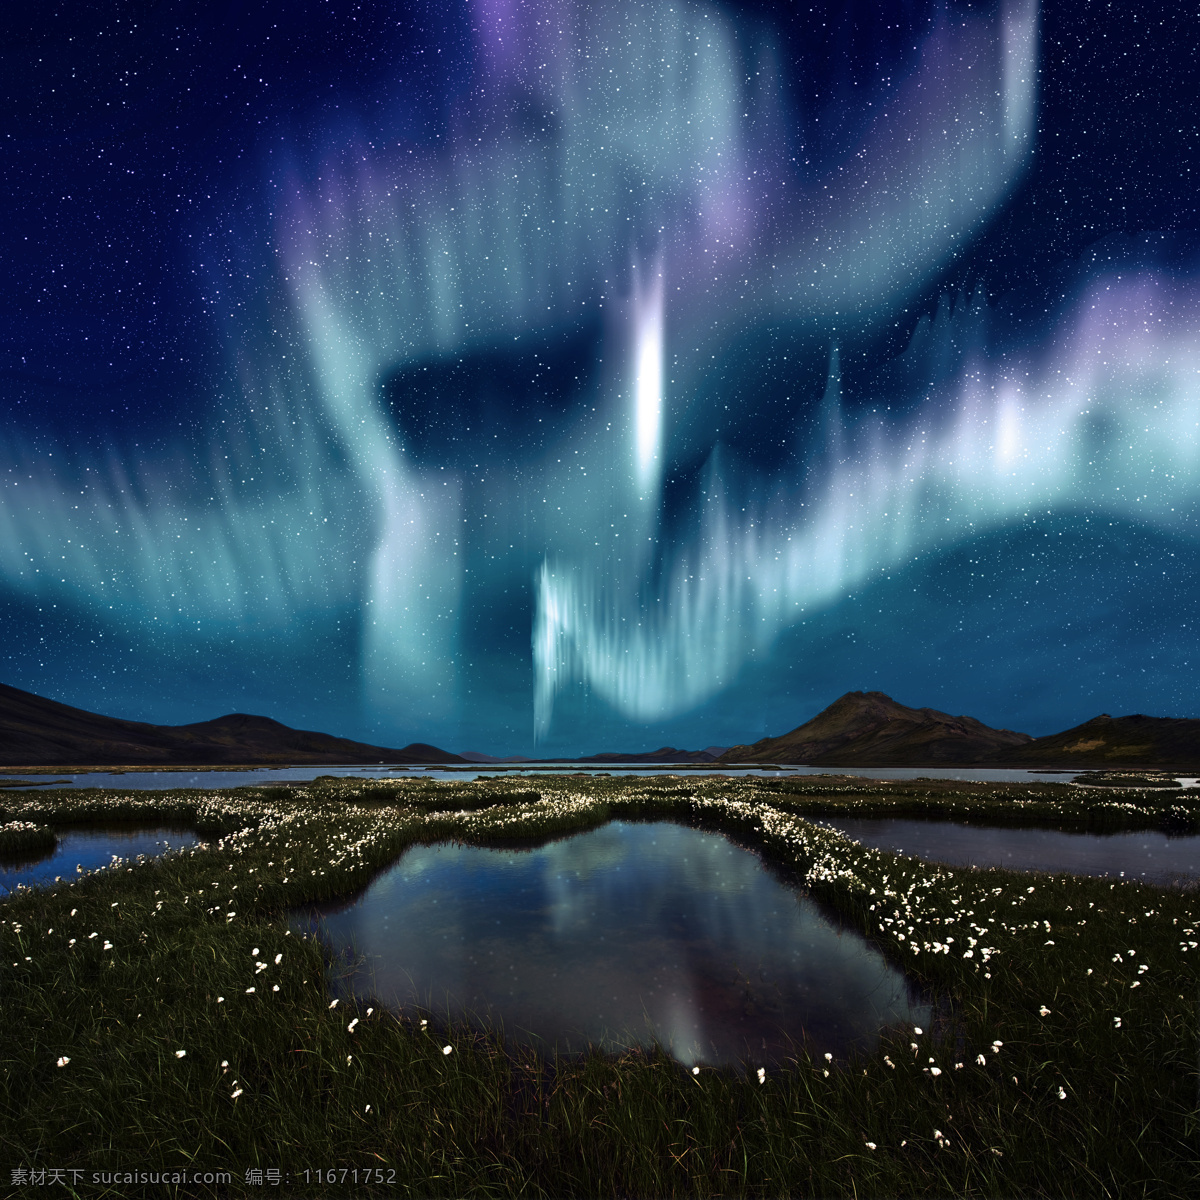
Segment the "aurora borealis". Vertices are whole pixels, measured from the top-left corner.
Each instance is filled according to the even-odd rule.
[[[818,4],[783,18],[767,5],[483,0],[447,5],[270,4],[256,11],[116,4],[10,26],[4,43],[13,118],[3,149],[7,286],[0,451],[0,678],[98,712],[167,723],[245,710],[375,743],[545,754],[743,741],[792,728],[849,688],[866,688],[1040,735],[1105,711],[1194,716],[1200,480],[1200,259],[1196,255],[1194,41],[1173,9],[995,3]]]

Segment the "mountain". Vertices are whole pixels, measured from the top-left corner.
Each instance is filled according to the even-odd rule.
[[[849,692],[812,719],[781,737],[765,738],[749,746],[736,746],[721,756],[719,761],[789,763],[823,766],[924,766],[975,764],[993,760],[1001,753],[1017,753],[1034,739],[1026,734],[994,729],[973,718],[946,714],[929,708],[913,709],[900,704],[881,692]]]
[[[997,756],[996,765],[1053,768],[1104,767],[1200,769],[1200,719],[1150,717],[1139,714],[1120,717],[1102,715],[1064,732],[1035,739],[1022,746],[1010,749]]]
[[[516,755],[504,757],[498,757],[479,752],[461,751],[458,756],[467,763],[492,764],[504,764],[533,762],[538,760]]]
[[[706,763],[716,761],[718,756],[708,751],[687,751],[669,747],[663,747],[655,751],[639,753],[627,753],[605,752],[579,758],[571,761],[582,763],[618,764],[623,763]]]
[[[0,766],[99,765],[148,766],[158,765],[409,764],[462,762],[462,758],[421,742],[397,750],[370,745],[318,732],[297,730],[266,717],[235,713],[204,722],[178,726],[162,726],[107,717],[0,684]]]

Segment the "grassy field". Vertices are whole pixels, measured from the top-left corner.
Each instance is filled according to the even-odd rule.
[[[308,1194],[595,1196],[1195,1196],[1200,1170],[1200,893],[1127,882],[942,867],[863,847],[804,818],[815,815],[924,815],[1080,829],[1195,828],[1196,800],[1174,793],[829,780],[515,777],[476,782],[319,780],[310,785],[209,793],[0,793],[0,826],[42,829],[91,822],[191,823],[207,841],[156,861],[120,865],[0,903],[0,1188],[24,1195],[20,1171],[55,1171],[79,1195],[261,1195],[277,1171],[286,1190]],[[851,1062],[799,1059],[766,1075],[706,1069],[694,1075],[660,1052],[549,1061],[473,1030],[425,1025],[369,1002],[332,1004],[325,950],[288,932],[287,909],[356,892],[409,844],[454,839],[485,843],[560,836],[617,818],[671,819],[723,830],[800,872],[812,897],[860,929],[882,952],[943,999],[938,1029],[893,1031],[875,1053]],[[138,1180],[138,1172],[166,1172],[167,1184]]]

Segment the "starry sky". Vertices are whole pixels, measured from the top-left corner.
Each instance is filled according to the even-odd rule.
[[[1195,717],[1200,614],[1200,99],[1193,18],[1173,4],[819,0],[792,6],[644,0],[458,0],[397,4],[304,0],[47,4],[0,14],[0,262],[0,680],[83,708],[174,724],[242,710],[375,743],[545,755],[746,742],[795,727],[848,689],[868,689],[1039,736],[1107,712]]]

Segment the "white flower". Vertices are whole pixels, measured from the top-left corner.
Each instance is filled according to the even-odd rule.
[[[255,987],[252,986],[245,989],[245,994],[254,994],[256,991]]]
[[[1060,1086],[1058,1090],[1058,1099],[1062,1100],[1066,1099],[1066,1093],[1064,1089]]]
[[[452,1053],[453,1047],[450,1045],[445,1045],[442,1049],[443,1055],[449,1055]]]
[[[1046,1006],[1042,1005],[1039,1009],[1039,1014],[1043,1017],[1051,1014],[1051,1010],[1049,1010]]]
[[[920,1037],[923,1033],[923,1029],[920,1027],[914,1026],[914,1034]]]
[[[826,1068],[827,1069],[823,1069],[823,1074],[825,1078],[829,1078],[830,1074],[829,1070]]]
[[[218,996],[216,1002],[219,1003],[223,1003],[225,999],[223,996]]]
[[[256,947],[251,951],[252,957],[257,958],[258,954],[260,953],[260,949]]]
[[[273,986],[273,992],[277,992],[281,989],[280,988],[277,984]]]
[[[420,1026],[423,1028],[427,1026],[428,1023],[426,1019],[422,1019],[420,1022]]]
[[[867,1148],[873,1151],[877,1149],[876,1143],[872,1142],[865,1142],[866,1148]]]
[[[114,947],[112,943],[106,939],[103,944],[103,950],[110,950]]]
[[[831,1062],[833,1057],[831,1053],[826,1052],[824,1057],[827,1062]]]
[[[71,1061],[69,1057],[65,1056],[61,1056],[57,1061],[57,1067],[62,1068],[66,1066]]]
[[[695,1065],[692,1069],[693,1075],[698,1075],[700,1072],[700,1067]]]
[[[352,1061],[353,1055],[347,1054],[346,1062],[349,1066]]]
[[[997,1053],[1004,1043],[998,1040],[994,1040],[991,1044],[993,1052]]]
[[[244,1089],[240,1088],[236,1088],[231,1094],[231,1099],[235,1100],[243,1094]]]
[[[982,1054],[978,1054],[975,1060],[976,1064],[982,1066],[986,1066],[986,1057]]]
[[[328,1006],[331,1011],[338,1004],[339,1000],[335,998]]]
[[[371,1110],[371,1105],[367,1104],[364,1111],[368,1114]]]
[[[759,1083],[761,1084],[765,1083],[766,1073],[765,1068],[760,1067],[757,1071],[757,1075]]]
[[[1122,1028],[1122,1018],[1118,1016],[1113,1018],[1115,1028]]]
[[[180,1059],[186,1056],[186,1050],[178,1050],[174,1052],[176,1057]]]
[[[280,964],[282,960],[282,953],[278,953],[275,957],[274,961],[276,965]]]
[[[366,1014],[368,1017],[374,1013],[374,1007],[369,1007],[366,1012]]]
[[[359,1018],[355,1017],[349,1024],[347,1028],[349,1032],[353,1032],[356,1026],[359,1022]]]
[[[887,1066],[891,1069],[895,1070],[895,1065],[889,1056],[885,1055],[883,1060]]]
[[[223,1069],[227,1069],[229,1065],[228,1060],[222,1060],[221,1064],[220,1064]]]
[[[940,1076],[942,1070],[935,1066],[929,1069],[932,1076]]]

